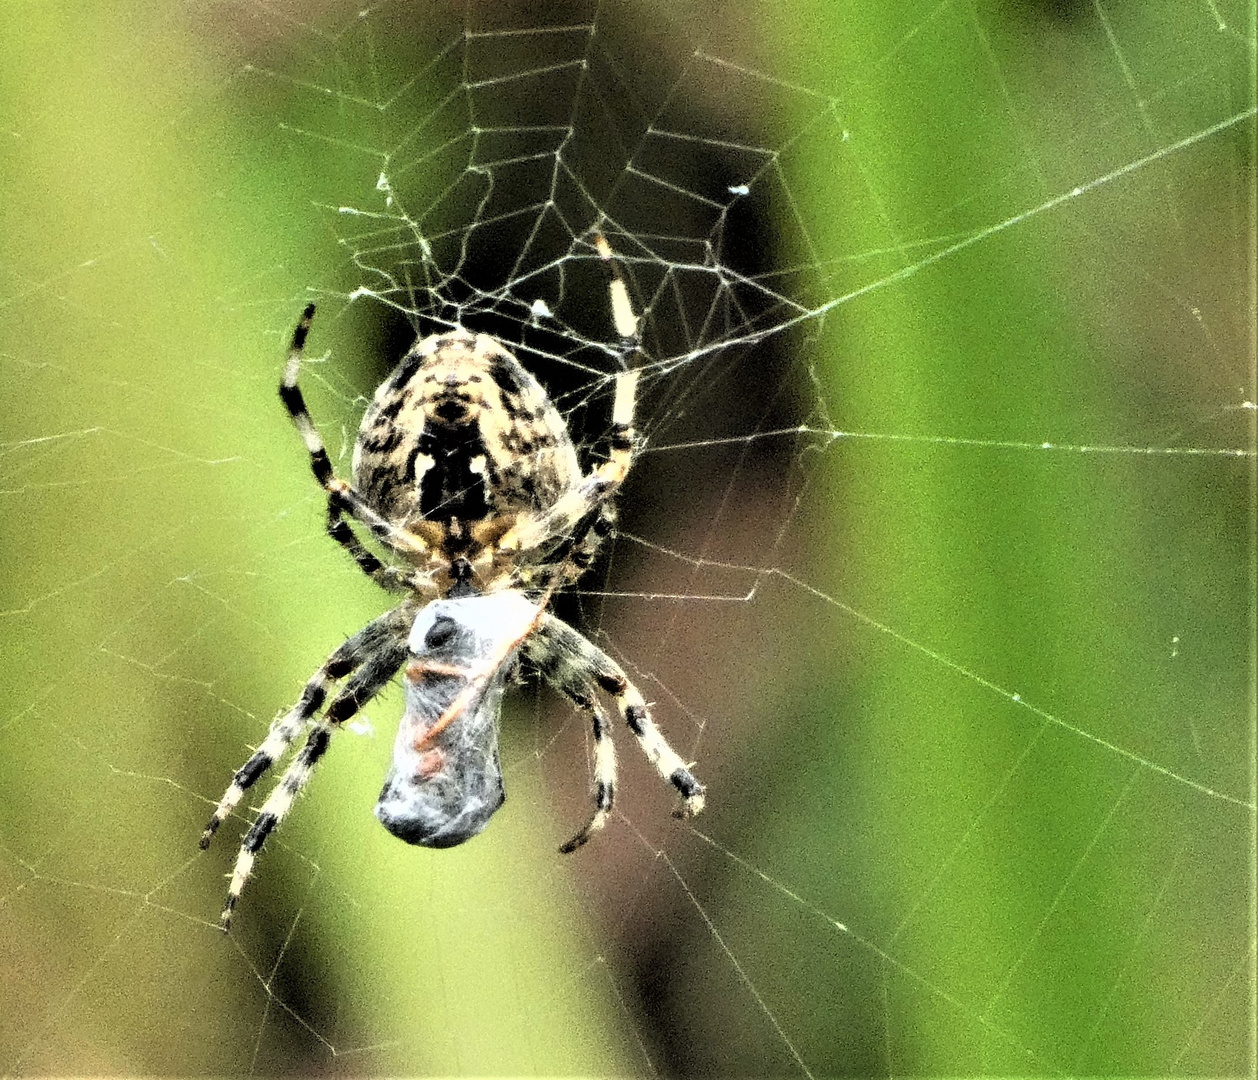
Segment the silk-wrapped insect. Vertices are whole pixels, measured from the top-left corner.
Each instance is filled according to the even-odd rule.
[[[408,639],[410,657],[403,670],[406,707],[395,740],[392,762],[374,813],[388,831],[408,843],[439,848],[457,845],[480,833],[505,799],[498,749],[499,716],[503,694],[520,645],[542,612],[517,591],[434,601],[419,612]]]

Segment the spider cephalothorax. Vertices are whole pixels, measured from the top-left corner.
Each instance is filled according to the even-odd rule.
[[[481,831],[503,800],[496,723],[507,678],[521,655],[592,718],[595,808],[585,826],[560,851],[573,851],[604,825],[612,809],[616,768],[609,719],[599,697],[609,697],[650,760],[683,797],[678,813],[688,817],[703,809],[704,790],[656,728],[641,694],[609,656],[545,609],[554,590],[578,578],[613,523],[612,498],[632,465],[639,335],[627,288],[604,238],[596,236],[595,249],[610,271],[611,307],[620,346],[607,460],[583,475],[567,427],[540,384],[499,341],[458,328],[417,342],[377,391],[361,425],[354,452],[352,485],[336,477],[298,385],[301,356],[315,309],[308,305],[296,329],[279,393],[306,445],[315,477],[328,493],[328,532],[379,585],[406,596],[327,657],[291,710],[276,719],[262,745],[235,774],[200,839],[203,849],[249,788],[308,727],[306,742],[264,804],[242,842],[220,923],[224,930],[265,839],[287,814],[337,729],[402,670],[407,704],[376,814],[389,831],[410,843],[433,847],[456,845]],[[406,565],[387,564],[364,545],[346,518],[357,520]]]

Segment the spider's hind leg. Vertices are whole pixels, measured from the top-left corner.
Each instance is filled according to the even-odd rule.
[[[499,543],[501,550],[526,554],[543,550],[556,539],[572,534],[589,514],[593,529],[583,540],[593,535],[585,565],[589,563],[599,539],[611,530],[612,512],[603,513],[630,472],[638,447],[638,438],[634,425],[640,369],[641,337],[639,316],[634,312],[626,280],[606,239],[597,233],[594,246],[609,272],[609,299],[618,340],[616,355],[620,369],[615,375],[611,429],[607,437],[607,459],[565,493],[545,512],[521,514],[519,522],[503,536]]]
[[[384,563],[360,541],[349,523],[343,516],[344,511],[336,496],[329,496],[325,532],[348,552],[362,572],[383,588],[395,592],[404,592],[418,587],[418,581],[414,571],[409,571]]]
[[[315,312],[315,304],[307,304],[294,331],[279,388],[279,395],[306,448],[314,477],[329,495],[328,533],[346,548],[364,572],[386,588],[399,588],[403,583],[403,572],[385,566],[361,545],[347,525],[340,521],[343,512],[365,525],[375,537],[390,548],[404,554],[423,553],[427,548],[419,539],[398,529],[373,509],[351,484],[335,476],[326,448],[310,414],[299,384],[300,369],[306,342]]]

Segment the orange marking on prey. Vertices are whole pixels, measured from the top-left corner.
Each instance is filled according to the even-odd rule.
[[[467,707],[473,697],[501,666],[511,652],[535,631],[542,618],[545,601],[549,599],[549,591],[534,617],[521,633],[504,643],[479,673],[469,678],[467,686],[458,695],[437,721],[414,745],[417,750],[429,743],[456,720]],[[407,668],[408,677],[412,668],[418,667],[433,671],[437,666],[450,667],[446,665],[432,665],[416,662]],[[467,669],[457,669],[460,674]]]
[[[451,664],[417,660],[409,664],[405,671],[405,678],[412,682],[419,682],[428,674],[433,674],[457,677],[476,678],[471,669]]]
[[[445,754],[438,748],[422,749],[423,739],[417,741],[413,744],[416,751],[422,751],[414,775],[414,780],[418,782],[429,780],[443,769],[445,764]]]

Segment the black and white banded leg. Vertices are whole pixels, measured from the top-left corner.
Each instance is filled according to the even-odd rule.
[[[231,783],[220,800],[199,841],[200,849],[207,849],[223,821],[231,814],[246,792],[285,752],[323,705],[330,688],[357,666],[358,660],[355,649],[348,643],[332,655],[307,683],[298,701],[288,712],[273,723],[266,738],[249,759],[234,775]]]
[[[376,619],[338,648],[308,681],[296,705],[274,723],[265,741],[235,775],[204,831],[199,846],[207,849],[215,832],[248,790],[285,752],[318,713],[335,683],[350,675],[343,689],[330,703],[323,719],[315,722],[305,744],[257,816],[242,844],[220,925],[227,930],[232,910],[252,867],[253,859],[263,842],[286,813],[325,750],[332,730],[359,710],[387,684],[407,657],[406,642],[416,605],[408,602]]]
[[[323,718],[314,724],[301,751],[295,757],[263,805],[242,842],[231,878],[226,902],[220,917],[220,927],[226,932],[229,928],[232,914],[252,870],[253,864],[266,839],[289,813],[296,799],[310,779],[316,765],[328,748],[333,731],[355,714],[382,690],[400,668],[407,656],[406,636],[395,638],[391,646],[378,651],[364,661],[329,705]]]
[[[603,828],[611,814],[614,805],[617,768],[615,748],[611,735],[610,720],[597,701],[592,699],[581,707],[590,714],[594,744],[594,809],[589,819],[580,831],[559,848],[560,853],[568,854],[583,846],[592,835]]]
[[[599,513],[600,507],[607,505],[626,478],[633,464],[638,438],[633,426],[640,370],[637,361],[641,345],[639,318],[634,312],[625,279],[605,238],[597,234],[594,245],[609,271],[609,298],[618,339],[617,356],[620,368],[615,377],[612,423],[608,436],[608,458],[562,496],[545,513],[521,515],[521,521],[504,535],[499,544],[501,550],[527,552],[545,550],[555,539],[572,535],[584,519],[590,519],[591,526],[582,531],[578,543],[572,547],[574,564],[581,556],[581,543],[597,530],[610,531],[614,520],[611,513]],[[586,566],[592,557],[592,551],[585,561]]]
[[[596,811],[585,828],[559,850],[565,853],[573,851],[605,824],[613,803],[616,768],[614,752],[606,723],[591,692],[595,686],[612,696],[625,722],[635,736],[643,752],[662,777],[677,790],[682,800],[675,816],[690,818],[703,810],[705,789],[655,726],[642,694],[630,681],[618,663],[561,620],[545,613],[536,633],[524,646],[527,656],[547,680],[593,714],[595,745],[595,775]]]
[[[237,771],[203,832],[198,846],[207,849],[217,829],[236,807],[244,794],[287,750],[321,708],[334,685],[357,668],[384,643],[399,637],[404,641],[416,609],[414,604],[406,603],[375,619],[334,651],[308,681],[295,705],[288,712],[274,721],[267,737],[245,764]]]
[[[296,326],[279,388],[279,395],[302,439],[310,458],[312,473],[329,495],[327,533],[347,550],[365,572],[384,587],[395,588],[408,582],[407,575],[383,564],[363,546],[341,515],[348,514],[362,523],[383,543],[395,551],[410,554],[425,554],[428,548],[421,539],[394,526],[378,514],[349,483],[335,476],[328,454],[306,405],[298,381],[304,348],[316,308],[314,304],[308,304]]]
[[[398,592],[410,591],[421,587],[414,571],[408,571],[382,562],[377,556],[364,546],[343,516],[343,511],[336,497],[329,496],[326,527],[327,534],[348,552],[362,571],[377,584],[389,591]]]
[[[568,854],[582,846],[606,824],[614,805],[617,768],[616,756],[609,717],[597,699],[597,692],[587,670],[582,669],[569,655],[543,647],[530,654],[530,658],[546,681],[561,691],[580,709],[590,716],[594,746],[593,779],[595,806],[591,816],[579,832],[559,848],[560,853]]]
[[[615,504],[609,501],[601,504],[589,516],[587,520],[580,522],[569,539],[563,541],[555,549],[542,553],[537,561],[547,563],[547,586],[551,593],[577,581],[592,565],[602,544],[614,530],[617,518]]]

